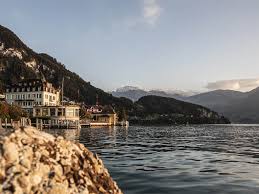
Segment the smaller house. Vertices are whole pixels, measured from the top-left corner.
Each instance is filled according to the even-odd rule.
[[[112,106],[108,105],[103,106],[99,105],[94,105],[90,106],[86,106],[85,108],[88,115],[87,121],[88,120],[91,126],[113,126],[117,124],[118,120],[117,115],[115,111]]]

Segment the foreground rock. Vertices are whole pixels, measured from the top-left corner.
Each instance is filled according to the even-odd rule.
[[[61,194],[79,193],[83,194],[98,193],[111,193],[118,194],[122,193],[110,176],[107,170],[100,159],[81,144],[72,142],[65,140],[60,136],[56,138],[49,134],[38,131],[32,128],[18,129],[12,133],[8,137],[4,137],[0,142],[0,193],[14,193],[18,194],[27,193],[40,193]]]

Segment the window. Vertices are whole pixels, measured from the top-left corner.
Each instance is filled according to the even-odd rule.
[[[27,92],[31,91],[30,90],[30,87],[27,87]]]
[[[49,116],[48,113],[48,108],[43,108],[42,111],[42,116]]]
[[[54,108],[50,108],[50,116],[55,116],[56,114],[56,109]]]
[[[66,116],[68,116],[73,117],[74,115],[74,110],[73,109],[69,109],[69,107],[66,111]]]
[[[63,116],[63,108],[58,108],[58,116]]]
[[[25,88],[22,88],[22,92],[26,91],[25,90]]]
[[[41,98],[41,94],[39,94],[39,98]]]
[[[36,116],[41,116],[40,111],[40,109],[38,107],[35,111]]]
[[[79,117],[79,109],[75,109],[75,116],[78,117]]]

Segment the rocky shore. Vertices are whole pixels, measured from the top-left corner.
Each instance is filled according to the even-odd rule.
[[[66,194],[79,193],[84,194],[105,193],[122,194],[115,181],[114,182],[100,159],[81,144],[68,141],[61,136],[55,137],[51,135],[37,130],[33,128],[25,128],[16,130],[0,140],[0,193],[7,194],[11,193],[20,194],[42,193],[55,194]]]

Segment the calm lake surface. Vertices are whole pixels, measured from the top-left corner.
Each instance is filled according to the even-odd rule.
[[[225,193],[246,194],[259,194],[259,126],[253,125],[196,125],[192,126],[144,127],[131,126],[127,128],[120,127],[108,128],[88,128],[79,130],[53,131],[51,133],[58,133],[63,135],[68,139],[79,141],[89,148],[92,151],[99,154],[111,174],[125,194],[137,194],[141,193],[148,194],[170,193],[189,194],[221,194]]]

